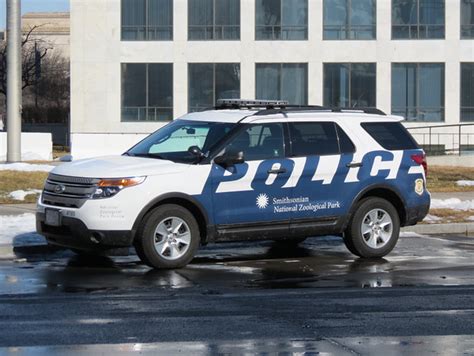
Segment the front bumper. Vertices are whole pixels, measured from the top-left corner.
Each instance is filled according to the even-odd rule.
[[[52,244],[69,248],[73,248],[87,250],[106,250],[116,248],[132,246],[135,234],[134,231],[120,231],[90,230],[80,219],[64,216],[61,219],[61,226],[50,226],[45,224],[45,214],[41,212],[36,212],[36,228],[38,233],[46,237],[47,241]]]

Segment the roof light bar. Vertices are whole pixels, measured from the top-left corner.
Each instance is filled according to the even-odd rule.
[[[279,100],[256,100],[236,99],[217,99],[217,106],[232,106],[247,107],[270,106],[288,106],[290,102]]]

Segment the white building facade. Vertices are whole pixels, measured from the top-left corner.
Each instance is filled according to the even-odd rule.
[[[106,134],[109,150],[119,151],[142,136],[153,131],[172,119],[191,111],[213,106],[217,98],[239,97],[249,99],[285,99],[294,104],[307,104],[348,107],[376,107],[386,112],[406,116],[408,126],[451,124],[474,121],[474,0],[86,0],[71,0],[71,125],[73,150],[80,156],[88,156],[79,149],[101,144]],[[126,134],[141,134],[135,138]]]

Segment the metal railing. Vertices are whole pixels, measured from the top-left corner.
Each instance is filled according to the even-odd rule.
[[[300,26],[264,25],[256,25],[256,39],[259,40],[303,40],[307,39],[308,35],[307,34],[308,30],[308,26]]]
[[[407,129],[424,149],[428,155],[460,155],[474,154],[474,123],[468,123],[464,124],[436,125],[427,126],[407,127]]]
[[[240,25],[188,25],[189,36],[189,40],[240,40]]]

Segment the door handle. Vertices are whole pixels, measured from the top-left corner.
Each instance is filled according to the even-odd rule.
[[[362,167],[363,165],[363,163],[361,162],[353,162],[346,164],[346,167],[351,168]]]
[[[277,169],[271,169],[266,172],[269,174],[278,174],[285,173],[288,171],[284,168],[281,168]]]

